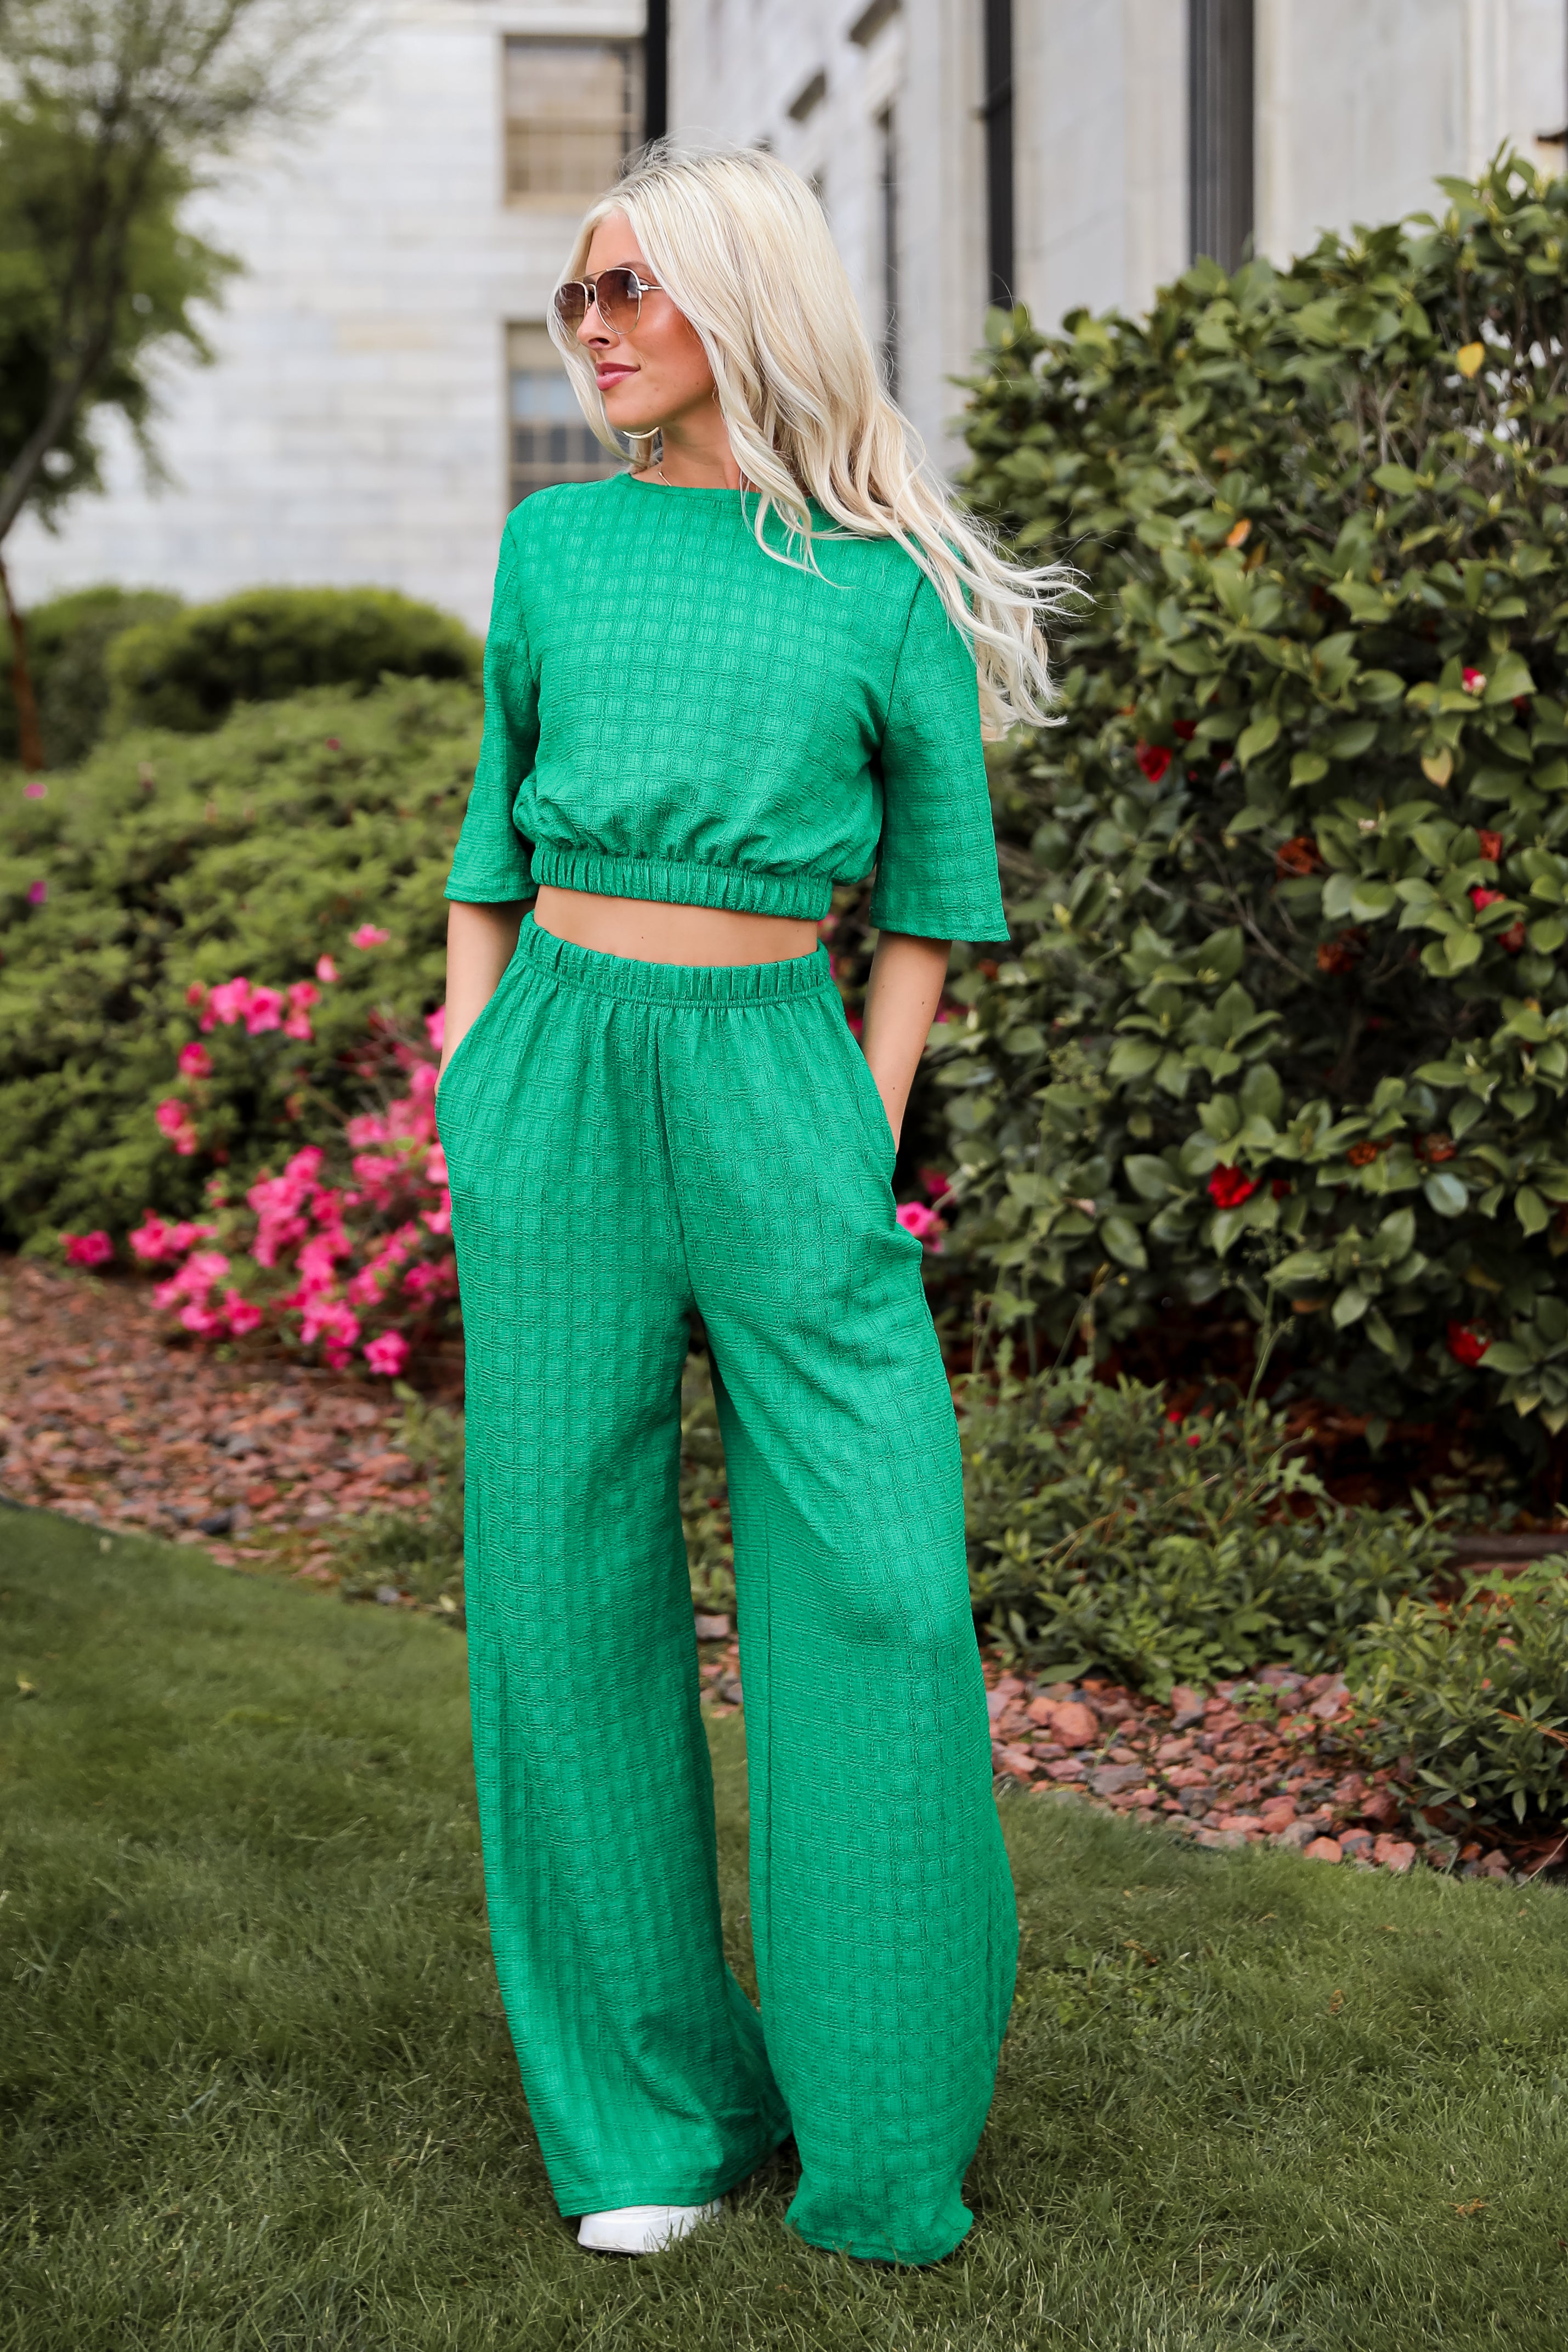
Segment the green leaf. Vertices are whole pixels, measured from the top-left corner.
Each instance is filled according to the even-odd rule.
[[[1240,1107],[1246,1119],[1261,1118],[1278,1127],[1283,1109],[1283,1089],[1277,1073],[1269,1063],[1255,1063],[1247,1072],[1240,1088]]]
[[[1237,743],[1237,757],[1240,765],[1245,767],[1270,748],[1279,739],[1281,732],[1281,721],[1275,714],[1270,713],[1249,724],[1241,733]]]
[[[1143,1199],[1154,1202],[1162,1202],[1170,1198],[1177,1188],[1165,1161],[1155,1155],[1134,1154],[1124,1158],[1123,1168],[1133,1189]]]
[[[1385,881],[1364,877],[1355,881],[1350,896],[1349,911],[1354,920],[1364,923],[1375,922],[1392,912],[1399,903],[1394,886]]]
[[[1490,667],[1487,686],[1481,699],[1488,707],[1533,695],[1536,688],[1529,667],[1520,655],[1511,651],[1505,654]]]
[[[1518,1222],[1526,1235],[1532,1235],[1544,1230],[1550,1221],[1550,1211],[1539,1192],[1530,1186],[1521,1186],[1514,1195],[1514,1208]]]
[[[1161,1059],[1163,1048],[1145,1039],[1127,1037],[1119,1040],[1109,1057],[1106,1073],[1112,1079],[1138,1078],[1147,1076]]]
[[[1311,751],[1301,751],[1292,756],[1290,773],[1290,782],[1292,787],[1306,786],[1321,780],[1328,772],[1328,761],[1320,754]]]
[[[1396,463],[1386,463],[1375,469],[1371,478],[1374,483],[1397,496],[1414,496],[1418,487],[1416,477],[1407,468]]]
[[[1237,1100],[1232,1095],[1215,1094],[1198,1108],[1198,1119],[1206,1133],[1217,1142],[1222,1144],[1228,1142],[1239,1130],[1241,1118]]]
[[[1135,1270],[1146,1269],[1148,1260],[1142,1238],[1136,1226],[1123,1213],[1113,1213],[1102,1219],[1099,1228],[1101,1241],[1110,1255],[1124,1265]]]
[[[1469,1202],[1467,1189],[1459,1178],[1445,1171],[1436,1171],[1427,1175],[1422,1189],[1426,1199],[1436,1213],[1447,1218],[1453,1218],[1463,1214]]]
[[[1336,1328],[1345,1328],[1365,1314],[1370,1304],[1367,1295],[1358,1285],[1353,1283],[1343,1287],[1335,1297],[1331,1310],[1331,1319]]]

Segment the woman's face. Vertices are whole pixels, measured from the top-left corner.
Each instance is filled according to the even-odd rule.
[[[617,333],[604,323],[596,306],[591,307],[578,331],[579,341],[592,360],[608,421],[618,432],[640,436],[665,427],[714,400],[713,375],[697,332],[664,291],[644,293],[639,320],[627,333]],[[644,284],[657,284],[657,274],[648,264],[624,215],[613,213],[597,226],[582,272],[590,281],[611,267],[631,267]]]

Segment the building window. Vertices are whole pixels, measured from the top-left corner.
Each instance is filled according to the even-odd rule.
[[[1254,0],[1188,0],[1189,115],[1189,259],[1209,256],[1229,272],[1240,266],[1254,228]]]
[[[882,313],[881,357],[884,385],[890,400],[898,401],[900,380],[898,163],[895,110],[890,106],[876,119],[879,140],[879,204],[882,268]]]
[[[506,163],[507,199],[513,202],[564,201],[573,205],[611,188],[642,135],[642,58],[640,43],[508,36],[505,44]]]
[[[557,483],[590,481],[621,471],[625,462],[600,443],[582,416],[563,363],[543,325],[514,325],[508,329],[509,505],[515,506],[537,489]]]

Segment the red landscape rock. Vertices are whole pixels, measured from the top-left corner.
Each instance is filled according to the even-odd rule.
[[[1302,1851],[1306,1858],[1338,1864],[1343,1859],[1338,1841],[1327,1836],[1318,1836],[1303,1846]]]

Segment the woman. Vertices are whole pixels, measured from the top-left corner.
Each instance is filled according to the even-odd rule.
[[[951,938],[1004,938],[978,717],[1040,716],[1046,675],[1035,615],[1053,577],[1009,568],[915,465],[810,191],[765,153],[655,149],[588,215],[556,300],[554,332],[594,429],[631,438],[632,473],[535,494],[507,521],[486,649],[485,742],[451,877],[446,1054],[437,1102],[451,1183],[467,1347],[468,1614],[475,1739],[492,1945],[525,2086],[557,2200],[587,2246],[641,2252],[684,2234],[792,2132],[804,2169],[789,2219],[814,2244],[914,2263],[945,2256],[970,2225],[959,2188],[986,2116],[1013,1982],[1017,1914],[991,1793],[987,1709],[967,1598],[958,1441],[914,1240],[896,1224],[889,1181],[906,1095],[942,987]],[[677,1496],[680,1382],[694,1312],[706,1329],[728,1470],[747,1710],[752,1911],[761,2020],[723,1963],[711,1789]],[[874,864],[877,946],[858,1048],[817,938],[833,886]]]

